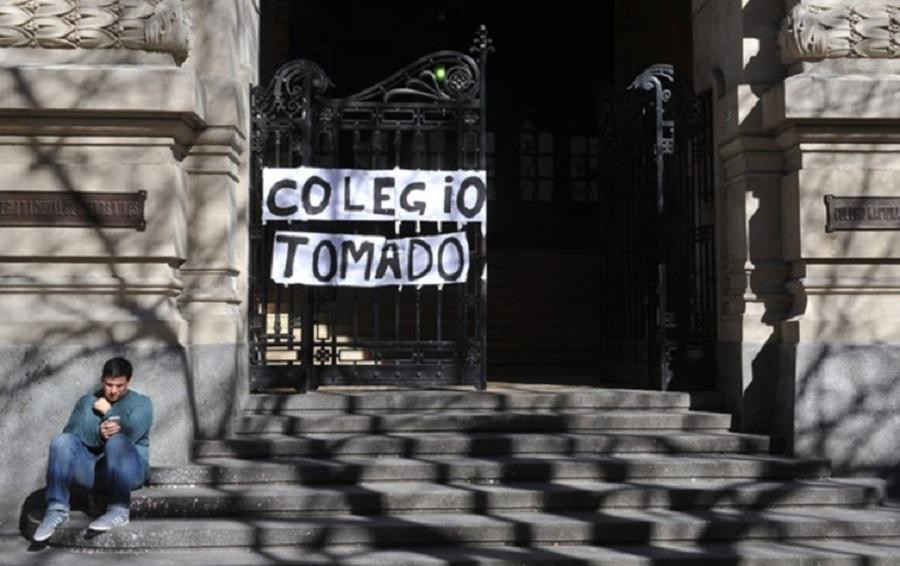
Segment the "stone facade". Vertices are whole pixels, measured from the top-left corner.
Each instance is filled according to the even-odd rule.
[[[900,301],[896,260],[900,253],[897,231],[826,231],[825,195],[899,197],[897,128],[900,104],[897,28],[898,5],[893,2],[736,0],[732,2],[694,1],[695,85],[716,89],[716,141],[720,154],[718,215],[721,285],[720,387],[740,429],[774,434],[784,448],[798,455],[830,458],[840,473],[876,473],[896,480],[899,458],[892,441],[900,431],[900,378],[895,368],[900,336],[892,314]],[[719,29],[717,34],[699,33],[704,29]]]
[[[103,359],[121,353],[133,358],[136,368],[134,388],[152,395],[157,406],[152,463],[187,462],[192,438],[222,434],[246,392],[248,87],[256,82],[259,0],[224,2],[209,0],[0,0],[0,190],[146,192],[146,230],[99,228],[0,228],[0,310],[5,316],[0,328],[0,441],[7,451],[0,477],[0,531],[14,530],[24,495],[40,489],[47,442],[64,424],[73,399],[95,386]],[[718,388],[739,430],[772,434],[784,449],[799,455],[831,458],[839,472],[894,475],[899,461],[891,441],[900,433],[897,361],[900,357],[900,329],[892,314],[900,304],[900,236],[895,232],[826,232],[824,196],[900,196],[897,126],[900,122],[900,70],[897,33],[899,6],[889,1],[693,0],[694,86],[714,89],[720,306]]]
[[[37,2],[2,0],[0,12],[0,190],[146,192],[146,230],[114,228],[0,228],[4,249],[0,262],[0,372],[3,409],[0,418],[0,438],[7,456],[0,475],[0,530],[15,529],[23,494],[40,488],[48,441],[64,425],[74,399],[96,386],[102,361],[114,354],[126,354],[135,363],[134,389],[151,394],[156,404],[151,460],[155,464],[188,460],[192,437],[220,434],[240,401],[246,370],[245,338],[247,149],[249,84],[256,82],[258,1],[216,2],[209,0],[44,0]]]

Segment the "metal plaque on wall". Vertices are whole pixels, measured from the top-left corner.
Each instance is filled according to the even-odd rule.
[[[39,191],[0,191],[0,227],[73,227],[130,228],[142,232],[146,227],[144,208],[147,192],[142,190],[131,193],[113,192],[83,192],[77,191],[61,192]]]
[[[900,197],[840,197],[832,195],[825,195],[825,201],[827,218],[826,223],[826,232],[857,230],[900,230]]]

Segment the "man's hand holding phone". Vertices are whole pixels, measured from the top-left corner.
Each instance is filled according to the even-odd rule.
[[[120,432],[121,431],[120,416],[118,415],[111,415],[102,421],[100,425],[100,434],[103,440],[107,440],[112,436]]]

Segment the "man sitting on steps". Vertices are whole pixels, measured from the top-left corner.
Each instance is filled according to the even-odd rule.
[[[149,397],[129,390],[133,367],[128,360],[119,357],[108,360],[103,366],[101,378],[101,390],[79,398],[62,434],[55,437],[51,443],[47,473],[46,512],[33,537],[36,542],[46,541],[69,516],[69,490],[73,483],[87,489],[100,488],[108,493],[109,501],[106,513],[90,523],[89,530],[102,532],[129,522],[131,491],[142,486],[149,475],[149,434],[152,423],[152,403]]]

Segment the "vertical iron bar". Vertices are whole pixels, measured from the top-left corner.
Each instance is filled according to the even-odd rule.
[[[422,351],[422,347],[421,343],[422,339],[421,328],[421,308],[422,304],[421,299],[421,289],[417,286],[414,292],[415,316],[415,323],[414,350],[415,358],[419,359]]]
[[[359,289],[354,287],[352,294],[353,299],[352,314],[352,329],[351,344],[358,345],[360,341],[359,330],[359,308],[360,304],[359,297]]]
[[[443,294],[441,290],[436,290],[436,339],[439,343],[443,339],[442,336],[443,313],[442,304],[442,300]]]
[[[372,293],[374,298],[372,302],[373,312],[373,335],[372,356],[376,366],[380,361],[380,348],[378,347],[380,334],[379,330],[380,324],[380,308],[378,298],[379,292],[379,288],[373,288]]]
[[[329,305],[330,315],[328,323],[328,329],[330,340],[330,366],[329,371],[333,369],[336,364],[338,356],[337,345],[337,332],[339,327],[338,322],[338,311],[337,307],[339,290],[336,290],[336,295]]]
[[[251,117],[253,130],[251,134],[251,168],[252,181],[249,207],[251,211],[250,267],[251,271],[249,279],[251,287],[249,298],[251,364],[265,366],[266,350],[266,310],[265,295],[268,286],[261,281],[261,274],[264,270],[262,249],[265,238],[265,231],[260,221],[261,215],[258,208],[261,200],[261,174],[262,156],[266,147],[262,124],[263,120],[258,110],[258,87],[251,87],[250,93],[251,105]]]
[[[665,102],[669,100],[672,92],[663,86],[662,79],[672,82],[674,77],[672,65],[652,65],[634,80],[631,87],[654,92],[655,139],[653,146],[655,169],[655,198],[652,245],[656,263],[653,276],[653,296],[655,309],[652,327],[653,337],[649,343],[651,367],[650,386],[655,389],[666,390],[672,378],[671,369],[668,362],[669,348],[667,337],[667,319],[666,241],[665,228],[666,215],[665,200],[665,179],[664,174],[665,156],[672,153],[674,140],[670,135],[674,130],[674,122],[665,118]]]
[[[282,291],[286,294],[287,340],[286,348],[291,352],[295,351],[294,334],[294,325],[296,313],[295,306],[296,289],[293,287],[284,287]],[[295,167],[295,148],[294,129],[290,129],[286,132],[287,136],[286,167]],[[295,365],[296,357],[288,365]],[[302,317],[301,320],[301,344],[302,342]]]
[[[306,392],[317,387],[317,376],[313,361],[313,350],[315,322],[315,307],[313,289],[308,286],[301,286],[302,299],[300,307],[301,323],[301,365],[303,369],[298,377],[298,390]],[[312,127],[313,78],[307,74],[302,81],[300,120],[298,124],[301,138],[300,153],[298,165],[311,165]]]
[[[402,288],[398,287],[393,291],[394,299],[394,339],[397,343],[398,346],[402,339],[400,329],[400,322],[401,314],[400,299],[402,292]]]
[[[478,389],[483,390],[487,389],[487,311],[488,289],[487,278],[488,274],[487,243],[487,232],[485,226],[481,226],[480,249],[480,272],[475,274],[478,279],[478,336],[480,351],[480,365]],[[487,152],[486,107],[487,57],[493,49],[485,26],[481,26],[482,38],[479,61],[481,76],[479,88],[479,117],[478,160],[479,169],[487,171]],[[485,206],[487,206],[487,197],[485,197]],[[491,178],[486,181],[491,182]]]
[[[412,163],[414,168],[419,169],[427,167],[426,158],[425,136],[422,131],[417,129],[413,134],[411,142],[412,144]],[[421,343],[422,339],[421,326],[421,313],[422,305],[420,289],[416,288],[416,336],[418,359],[419,363],[423,363],[425,359],[424,350]],[[438,302],[438,311],[435,316],[438,322],[438,328],[436,334],[438,340],[440,340],[440,314],[439,310],[440,300],[440,292],[437,292]],[[421,121],[421,110],[417,110],[417,119]]]
[[[281,323],[282,297],[282,286],[274,286],[275,296],[273,319],[274,318],[273,330],[274,338],[274,343],[281,345],[281,336],[282,332]],[[274,154],[275,156],[275,167],[280,167],[282,162],[282,131],[278,128],[275,132]]]

